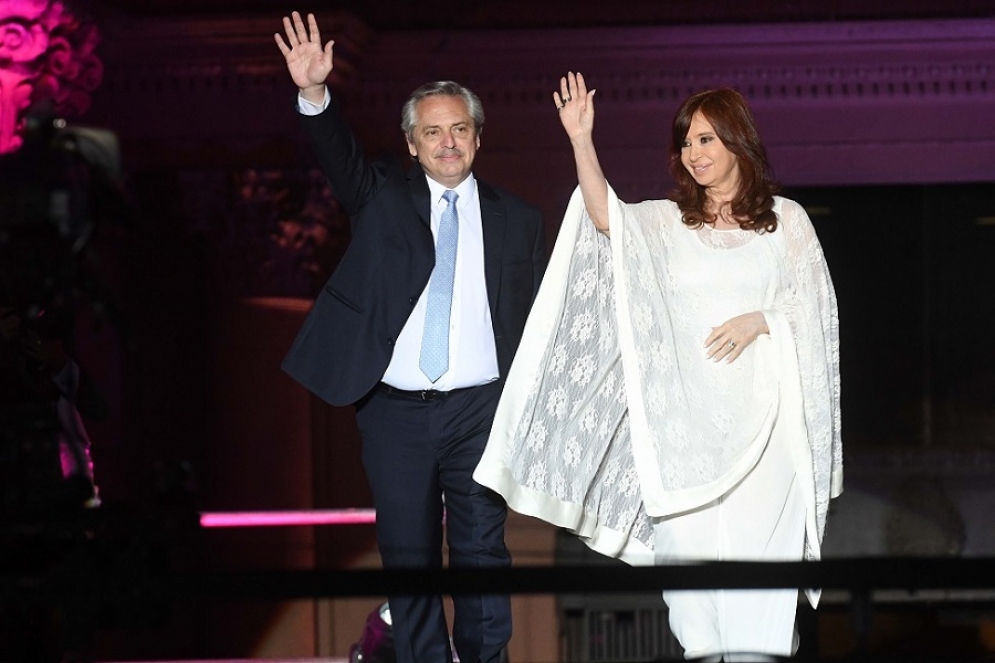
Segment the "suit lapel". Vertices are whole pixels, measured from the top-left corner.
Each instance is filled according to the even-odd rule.
[[[505,206],[496,192],[478,179],[477,183],[480,202],[484,252],[485,278],[492,319],[497,320],[497,308],[503,250],[506,222],[506,213]]]
[[[424,172],[420,165],[417,162],[408,172],[407,176],[409,188],[411,192],[412,200],[419,217],[426,228],[431,229],[431,211],[430,190],[428,186]]]

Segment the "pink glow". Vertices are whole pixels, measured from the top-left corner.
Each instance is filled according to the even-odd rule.
[[[93,52],[99,41],[98,31],[92,23],[81,21],[59,0],[1,0],[0,5],[0,153],[14,151],[24,141],[20,134],[24,120],[22,113],[34,102],[51,101],[55,112],[60,115],[85,113],[90,104],[90,95],[100,84],[103,74],[103,65]]]
[[[200,526],[207,528],[230,527],[262,527],[285,526],[337,525],[375,524],[375,509],[342,509],[336,510],[256,511],[240,512],[205,512],[200,515]]]

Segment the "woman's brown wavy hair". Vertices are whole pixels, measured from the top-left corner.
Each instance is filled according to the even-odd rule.
[[[731,203],[732,214],[740,220],[741,229],[772,233],[777,228],[777,218],[773,210],[773,197],[779,190],[768,162],[765,148],[759,136],[755,120],[742,95],[729,87],[697,93],[685,101],[674,118],[670,151],[670,168],[677,185],[671,196],[682,212],[682,221],[691,228],[699,228],[702,224],[714,222],[716,216],[706,213],[707,196],[705,187],[699,186],[681,162],[681,152],[694,114],[699,111],[707,119],[726,148],[736,156],[742,179],[739,193]]]

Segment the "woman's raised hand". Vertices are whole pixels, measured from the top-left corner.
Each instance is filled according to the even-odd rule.
[[[286,34],[286,42],[278,32],[274,35],[277,45],[284,56],[293,81],[309,100],[319,102],[323,100],[325,81],[333,68],[332,49],[334,42],[330,40],[322,49],[320,34],[314,14],[308,14],[308,30],[305,26],[300,14],[294,11],[291,18],[283,17],[283,23]],[[315,98],[320,91],[320,98],[310,99],[309,90]]]
[[[560,91],[553,91],[553,99],[563,126],[568,136],[572,140],[590,135],[593,129],[594,117],[594,110],[593,97],[595,93],[594,89],[588,91],[583,77],[580,73],[569,72],[566,76],[562,77],[560,83]]]

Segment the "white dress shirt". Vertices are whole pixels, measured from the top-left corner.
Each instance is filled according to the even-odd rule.
[[[428,294],[428,283],[420,294],[412,312],[395,342],[392,358],[383,377],[383,382],[399,389],[448,391],[453,389],[482,385],[497,379],[499,374],[493,328],[484,273],[484,249],[480,205],[476,181],[472,173],[454,189],[458,195],[457,206],[459,230],[452,306],[450,315],[449,370],[433,384],[422,372],[419,365]],[[431,200],[431,231],[436,242],[442,215],[448,204],[442,196],[448,188],[426,176]],[[317,115],[330,104],[330,95],[326,88],[324,104],[316,105],[299,96],[298,109],[304,115]]]

